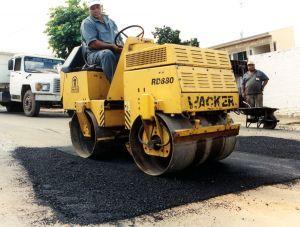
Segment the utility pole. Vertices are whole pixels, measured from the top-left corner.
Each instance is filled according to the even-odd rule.
[[[240,10],[241,18],[240,16],[241,20],[241,25],[240,38],[243,39],[244,37],[244,30],[243,21],[242,19],[244,15],[244,11],[245,1],[247,0],[240,0]]]

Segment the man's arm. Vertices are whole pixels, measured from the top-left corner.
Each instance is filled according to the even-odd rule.
[[[122,52],[122,48],[120,48],[117,46],[113,44],[106,43],[99,40],[95,40],[91,42],[90,41],[89,47],[95,50],[101,50],[108,49],[116,53],[120,53],[119,54]]]
[[[265,86],[268,84],[269,80],[268,78],[268,80],[264,80],[262,83],[262,90],[264,90]]]
[[[264,73],[265,72],[260,71],[262,82],[262,92],[267,84],[268,84],[269,80],[268,76]]]

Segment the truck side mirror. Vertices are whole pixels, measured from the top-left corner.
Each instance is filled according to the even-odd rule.
[[[9,71],[13,70],[14,62],[11,58],[8,62],[8,70],[11,70]]]

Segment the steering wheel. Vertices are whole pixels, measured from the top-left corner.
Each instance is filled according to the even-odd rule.
[[[140,33],[135,37],[142,38],[144,37],[144,31],[143,27],[142,27],[138,25],[133,25],[129,26],[125,28],[118,32],[118,33],[115,38],[115,45],[119,47],[121,47],[123,46],[118,43],[118,40],[122,34],[124,36],[127,38],[130,37],[124,32],[127,30],[133,28],[139,28],[141,31],[141,33]]]

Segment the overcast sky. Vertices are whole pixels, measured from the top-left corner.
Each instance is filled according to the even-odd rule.
[[[124,1],[116,0],[102,0],[105,10],[113,20],[115,20],[120,28],[133,24],[138,24],[144,27],[146,31],[146,37],[152,38],[151,32],[158,26],[167,25],[180,30],[182,39],[188,39],[194,37],[198,38],[202,47],[206,47],[237,39],[239,39],[242,29],[245,37],[293,25],[295,32],[296,46],[300,46],[300,21],[299,4],[293,0],[278,1],[260,0],[227,0],[223,1],[219,0],[186,0],[182,1],[162,0],[151,0],[147,1],[137,0],[128,0]],[[44,33],[45,25],[49,18],[49,8],[64,4],[65,0],[17,0],[13,1],[1,1],[0,6],[0,51],[26,52],[42,54],[50,54],[47,37]]]

